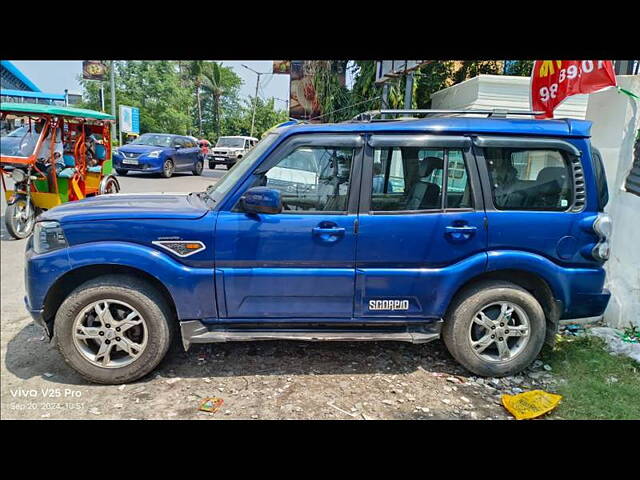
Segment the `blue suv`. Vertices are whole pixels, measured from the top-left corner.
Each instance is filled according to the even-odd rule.
[[[536,120],[491,114],[487,118],[428,114],[426,118],[378,120],[377,112],[342,124],[299,124],[277,128],[264,137],[237,166],[205,191],[181,195],[105,195],[60,206],[41,215],[26,249],[26,305],[34,319],[55,340],[64,359],[85,378],[102,384],[135,381],[155,368],[167,351],[173,336],[179,334],[185,350],[195,343],[280,339],[310,340],[395,340],[422,344],[441,337],[454,358],[477,375],[502,376],[520,372],[537,357],[545,341],[553,343],[559,320],[602,315],[609,301],[603,266],[609,255],[610,218],[602,212],[607,200],[607,185],[600,155],[590,144],[590,122],[577,120]]]
[[[121,147],[112,155],[113,165],[119,175],[125,175],[129,172],[159,173],[166,178],[171,177],[174,172],[191,172],[195,175],[201,175],[204,165],[204,158],[197,140],[193,137],[167,134],[147,133],[139,137],[133,142]]]

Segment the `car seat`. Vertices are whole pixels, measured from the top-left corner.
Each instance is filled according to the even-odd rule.
[[[438,157],[430,156],[424,158],[419,164],[419,179],[412,187],[407,200],[406,210],[419,210],[440,208],[440,197],[441,189],[439,185],[429,182],[428,178],[434,170],[438,169],[443,170],[443,159]]]
[[[530,202],[535,202],[535,206],[552,207],[558,207],[562,194],[567,192],[568,188],[568,177],[566,167],[545,167],[538,172],[535,184],[535,194],[528,198]]]

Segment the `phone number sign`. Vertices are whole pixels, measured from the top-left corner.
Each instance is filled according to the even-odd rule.
[[[533,66],[531,100],[533,110],[545,112],[535,118],[553,118],[553,111],[563,100],[572,95],[592,93],[617,84],[612,61],[608,60],[536,60]]]

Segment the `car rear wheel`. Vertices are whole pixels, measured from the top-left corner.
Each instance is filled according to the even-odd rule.
[[[173,175],[175,167],[173,162],[171,159],[167,159],[163,164],[162,176],[166,178],[169,178]]]
[[[165,355],[172,340],[171,311],[163,297],[153,287],[138,279],[124,275],[108,275],[91,280],[76,288],[61,305],[56,315],[54,326],[54,333],[59,351],[70,366],[89,381],[105,384],[116,384],[130,382],[142,377],[154,369]]]
[[[198,160],[196,163],[192,172],[194,175],[199,176],[201,175],[204,167],[204,164],[202,160]]]
[[[450,308],[444,323],[442,334],[444,342],[452,356],[467,369],[478,375],[499,377],[518,373],[532,363],[541,351],[545,337],[545,314],[540,304],[532,294],[517,285],[502,281],[487,281],[461,292]]]
[[[229,170],[235,165],[235,161],[234,163],[225,164],[226,169]]]

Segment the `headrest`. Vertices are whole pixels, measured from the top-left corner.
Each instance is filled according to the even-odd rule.
[[[554,181],[557,181],[559,185],[564,186],[567,182],[567,172],[565,167],[545,167],[539,171],[536,180],[537,183],[546,183]]]
[[[421,161],[419,165],[419,177],[428,177],[434,170],[439,169],[443,169],[444,167],[443,159],[438,157],[432,156],[428,156]]]

